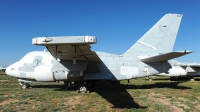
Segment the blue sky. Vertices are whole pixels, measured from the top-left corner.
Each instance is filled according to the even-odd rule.
[[[181,24],[173,51],[182,50],[192,50],[196,52],[177,59],[180,61],[189,62],[200,62],[200,50],[198,45],[200,44],[200,13],[199,0],[57,0],[0,0],[0,50],[1,48],[0,57],[0,66],[7,66],[19,60],[27,53],[33,51],[42,51],[46,47],[32,45],[32,38],[40,36],[65,36],[88,35],[96,36],[98,40],[97,44],[93,45],[91,50],[109,52],[115,54],[122,54],[130,47],[149,29],[166,13],[179,13],[184,15]]]

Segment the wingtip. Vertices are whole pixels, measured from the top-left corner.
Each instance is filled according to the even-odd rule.
[[[189,53],[195,52],[190,50],[185,50],[187,52],[191,52]]]
[[[195,51],[186,50],[183,52],[188,54],[189,53],[193,53]]]

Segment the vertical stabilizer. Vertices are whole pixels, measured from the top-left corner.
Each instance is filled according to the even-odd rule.
[[[161,54],[169,52],[171,52],[173,48],[178,31],[183,14],[166,14],[149,30],[129,49],[122,55],[149,55],[149,56]]]

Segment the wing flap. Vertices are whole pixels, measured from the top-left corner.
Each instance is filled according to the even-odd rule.
[[[174,51],[176,52],[171,52],[159,55],[149,57],[141,58],[137,57],[143,62],[160,62],[169,60],[175,58],[188,54],[193,52],[191,51]]]

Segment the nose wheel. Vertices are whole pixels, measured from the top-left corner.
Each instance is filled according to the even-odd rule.
[[[28,83],[20,82],[20,84],[23,90],[24,89],[31,87],[30,86],[30,84]]]

